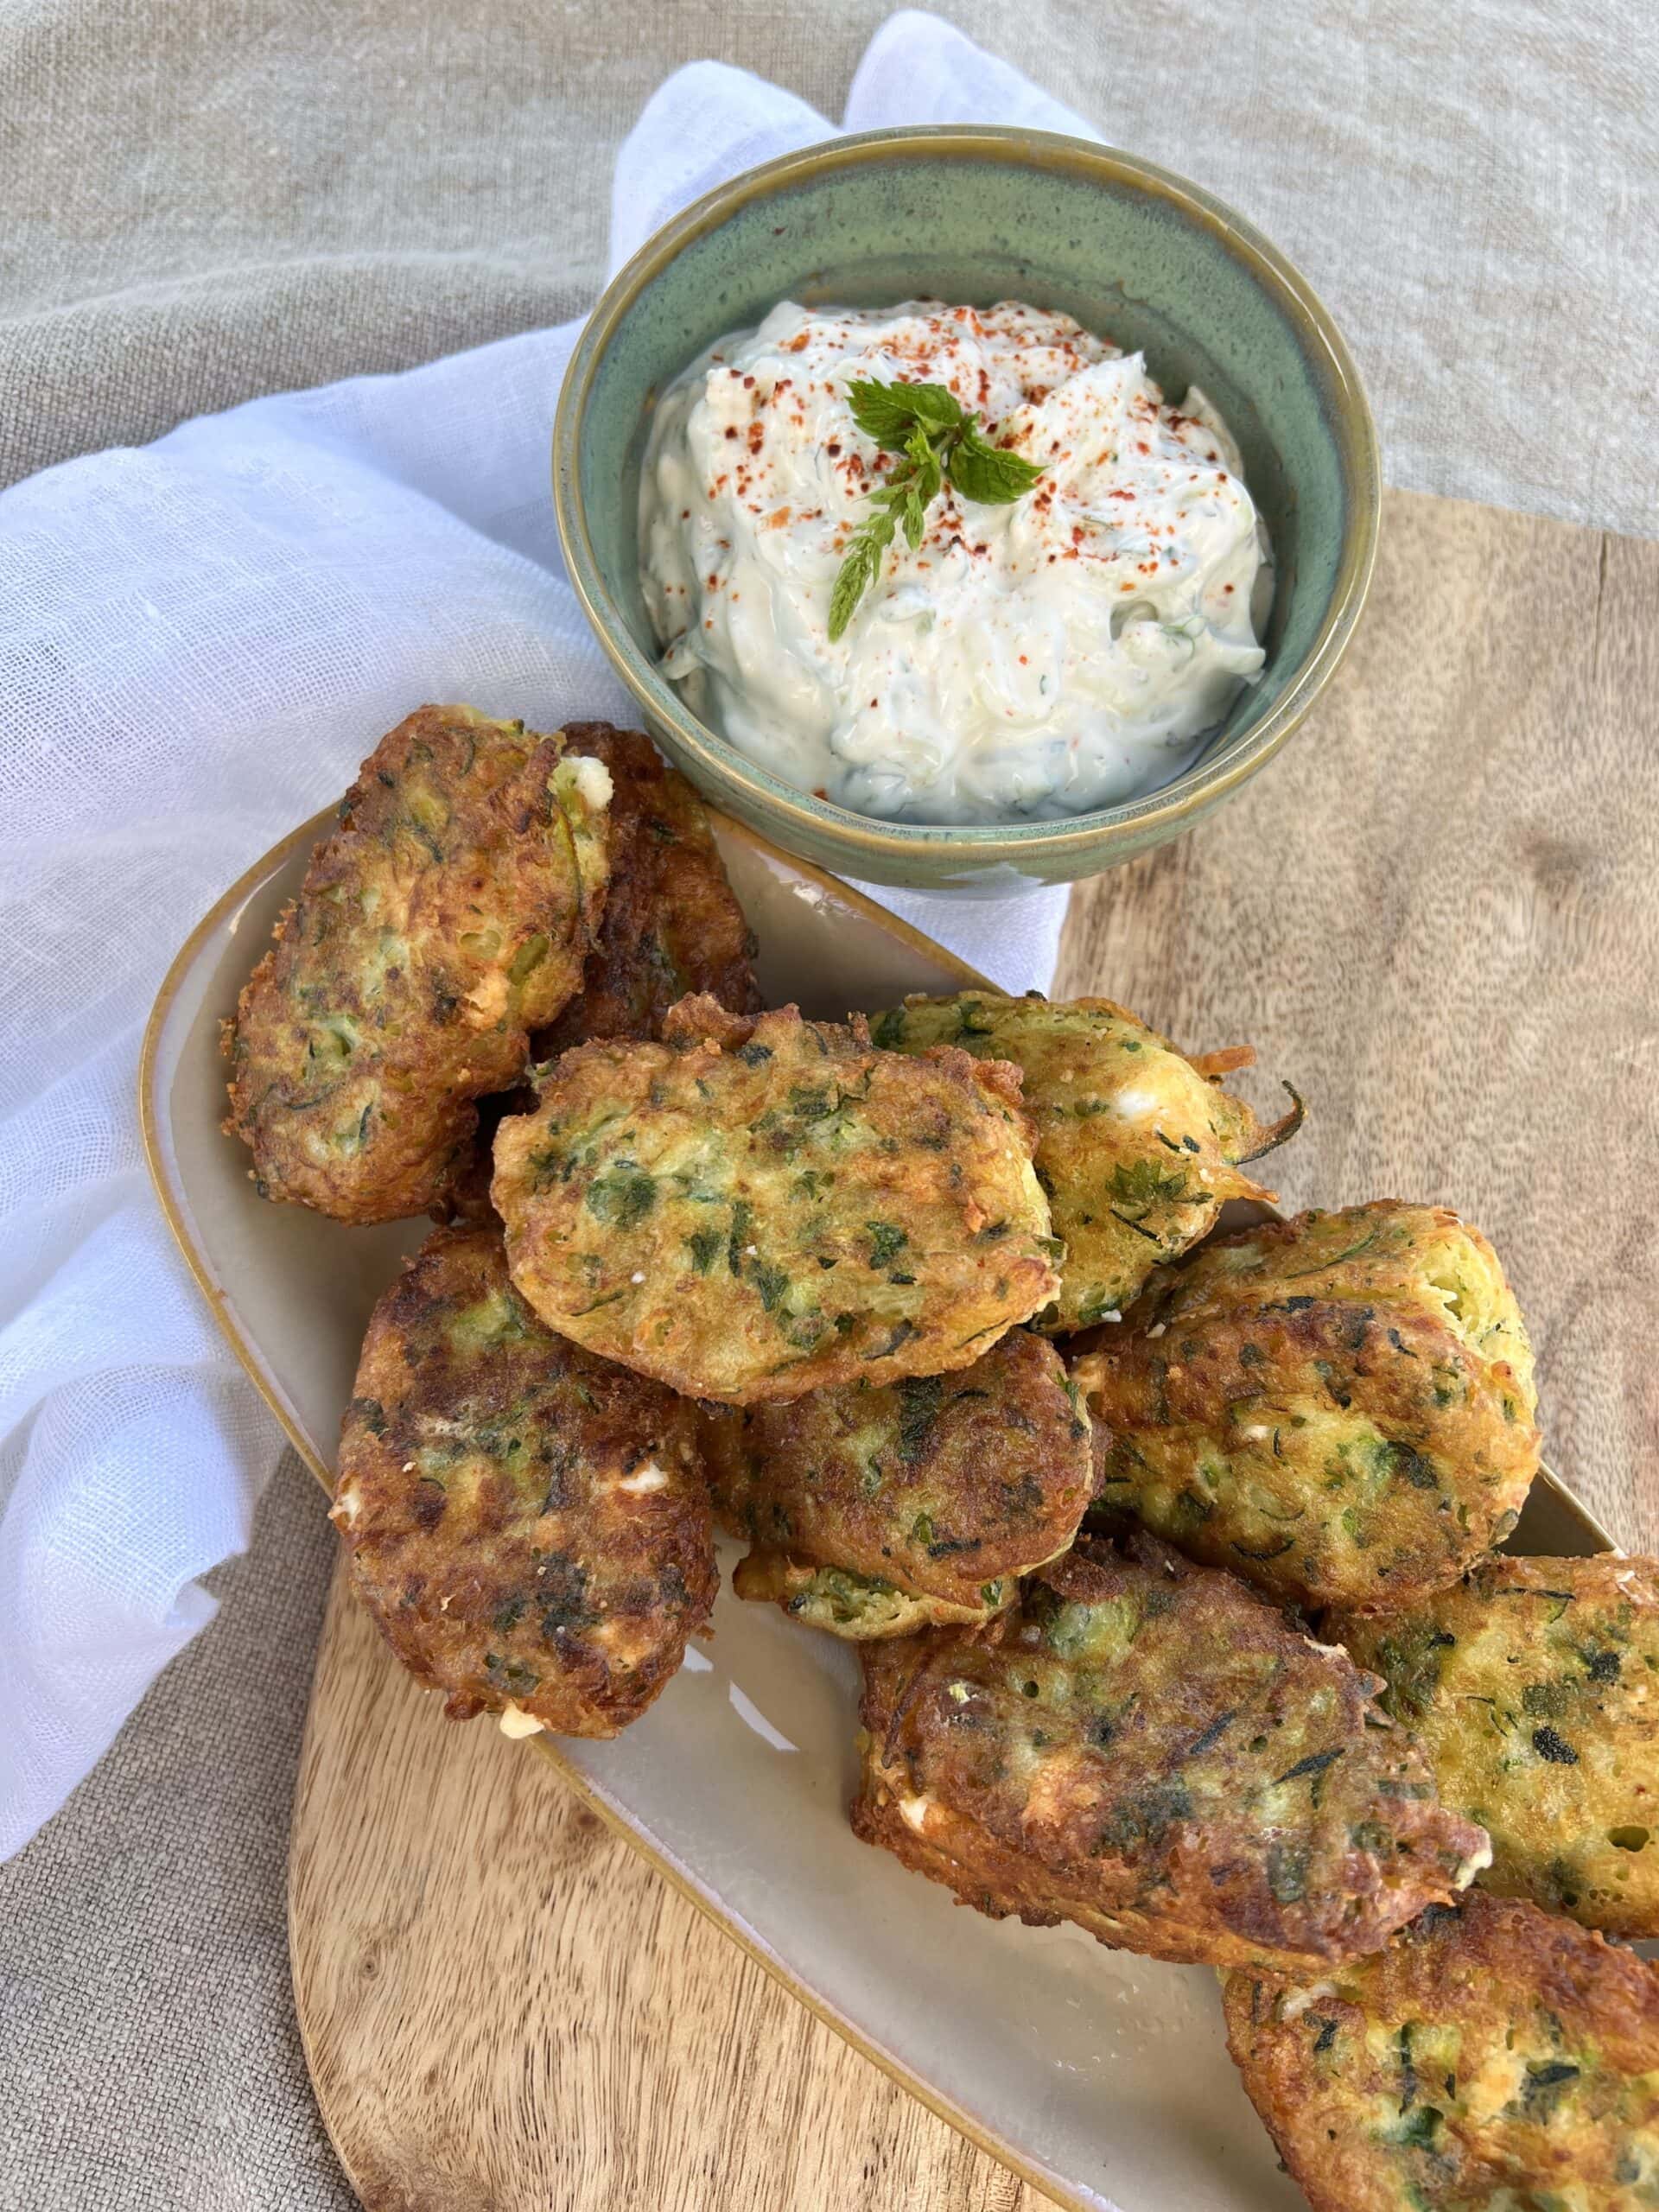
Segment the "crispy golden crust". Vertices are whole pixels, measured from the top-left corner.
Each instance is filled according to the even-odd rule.
[[[863,1027],[803,1021],[793,1007],[742,1021],[706,999],[684,1001],[666,1024],[667,1042],[594,1042],[568,1052],[549,1070],[536,1114],[504,1122],[496,1139],[493,1200],[506,1224],[513,1280],[550,1326],[690,1395],[739,1404],[798,1397],[811,1389],[961,1368],[1053,1294],[1046,1206],[1033,1173],[1015,1071],[983,1066],[958,1053],[919,1062],[872,1050]]]
[[[1491,1834],[1494,1859],[1481,1884],[1497,1894],[1523,1897],[1630,1939],[1659,1936],[1659,1561],[1610,1555],[1576,1559],[1495,1558],[1478,1566],[1465,1580],[1406,1611],[1370,1618],[1333,1616],[1325,1625],[1364,1665],[1387,1678],[1383,1706],[1416,1737],[1434,1770],[1442,1799],[1480,1821]]]
[[[1397,1937],[1382,1955],[1302,1989],[1238,1972],[1227,1980],[1224,1999],[1230,2046],[1251,2099],[1314,2212],[1632,2212],[1659,2203],[1659,1971],[1633,1955],[1534,1907],[1473,1893],[1458,1910],[1435,1909]]]
[[[950,1375],[909,1377],[880,1389],[860,1383],[813,1393],[787,1404],[710,1412],[704,1446],[717,1518],[753,1548],[734,1577],[740,1596],[779,1603],[798,1618],[847,1637],[900,1634],[931,1622],[982,1620],[1017,1597],[1017,1578],[1071,1545],[1091,1489],[1090,1435],[1052,1347],[1023,1329],[1013,1331],[972,1365]]]
[[[1301,1603],[1371,1610],[1396,1606],[1450,1583],[1512,1528],[1539,1462],[1529,1350],[1515,1302],[1487,1242],[1448,1211],[1385,1201],[1339,1212],[1316,1213],[1213,1241],[1183,1266],[1159,1274],[1109,1342],[1072,1370],[1095,1416],[1109,1433],[1100,1503],[1154,1529],[1194,1557],[1235,1570],[1274,1594]]]
[[[1055,1232],[1067,1245],[1060,1295],[1037,1325],[1058,1332],[1085,1328],[1128,1307],[1157,1263],[1174,1258],[1209,1230],[1227,1198],[1271,1197],[1236,1167],[1289,1133],[1300,1113],[1274,1130],[1263,1130],[1249,1107],[1218,1087],[1218,1072],[1250,1062],[1247,1049],[1192,1061],[1122,1007],[1098,997],[1051,1004],[1036,994],[1020,999],[976,992],[946,999],[914,998],[872,1020],[874,1040],[886,1048],[916,1052],[942,1044],[1014,1062],[1024,1071],[1024,1101],[1037,1126],[1036,1166],[1052,1208]]]
[[[462,707],[423,707],[389,734],[364,764],[343,804],[340,828],[316,847],[297,899],[278,920],[275,943],[245,986],[224,1042],[232,1065],[227,1129],[251,1147],[261,1195],[302,1204],[349,1223],[373,1223],[417,1214],[440,1202],[468,1156],[479,1096],[511,1087],[524,1072],[531,1030],[550,1020],[575,991],[603,904],[607,873],[603,770],[560,760],[558,742]]]
[[[671,1007],[685,995],[706,994],[735,1014],[753,1014],[761,1005],[751,969],[755,941],[725,874],[703,804],[690,782],[665,763],[645,734],[587,721],[566,725],[563,734],[567,751],[602,760],[612,778],[610,888],[598,941],[588,961],[582,989],[550,1028],[534,1039],[535,1056],[545,1059],[587,1039],[611,1037],[656,1038]]]
[[[1364,1955],[1429,1903],[1454,1896],[1485,1855],[1481,1830],[1438,1805],[1426,1765],[1405,1737],[1375,1712],[1371,1681],[1340,1654],[1313,1644],[1234,1578],[1195,1567],[1143,1534],[1119,1551],[1090,1540],[1028,1582],[1020,1605],[979,1630],[937,1630],[908,1643],[865,1645],[865,1770],[853,1827],[990,1916],[1077,1922],[1107,1944],[1171,1960],[1298,1971]]]
[[[400,1660],[423,1683],[445,1692],[451,1718],[515,1707],[558,1733],[608,1738],[644,1711],[679,1668],[688,1637],[707,1620],[717,1588],[710,1515],[689,1408],[658,1386],[593,1357],[543,1328],[511,1284],[498,1227],[436,1231],[375,1309],[343,1427],[334,1519],[347,1545],[354,1584]]]

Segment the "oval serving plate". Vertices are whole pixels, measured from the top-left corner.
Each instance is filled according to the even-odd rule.
[[[1213,1974],[1108,1951],[1074,1928],[1036,1929],[984,1919],[853,1837],[844,1811],[854,1786],[858,1667],[852,1648],[791,1624],[774,1607],[741,1605],[725,1588],[713,1617],[715,1633],[641,1720],[614,1742],[529,1740],[590,1804],[785,1986],[933,2110],[1058,2202],[1085,2212],[1295,2212],[1302,2198],[1283,2173],[1226,2057]],[[254,1196],[242,1147],[220,1134],[226,1099],[218,1032],[334,810],[297,829],[230,889],[193,933],[164,982],[147,1031],[140,1071],[140,1114],[150,1173],[171,1229],[222,1331],[302,1457],[326,1489],[369,1310],[428,1224],[351,1229]],[[717,817],[721,855],[762,945],[758,974],[766,997],[823,1017],[877,1009],[906,993],[985,986],[983,976],[849,888]],[[1615,1548],[1592,1516],[1548,1471],[1538,1483],[1509,1548],[1567,1555]]]

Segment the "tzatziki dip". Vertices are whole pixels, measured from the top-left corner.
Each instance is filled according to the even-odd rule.
[[[1198,390],[1169,404],[1136,354],[1125,354],[1065,315],[1007,302],[986,310],[915,300],[887,310],[812,309],[785,301],[756,329],[723,338],[666,390],[656,411],[642,472],[639,523],[643,593],[671,677],[702,718],[779,779],[869,817],[920,823],[983,823],[1071,816],[1147,793],[1180,771],[1263,664],[1257,632],[1271,595],[1265,541],[1230,434]],[[982,438],[1042,469],[1032,488],[995,505],[965,497],[948,480],[893,538],[837,638],[830,619],[838,573],[905,458],[858,428],[849,391],[861,382],[946,388]]]

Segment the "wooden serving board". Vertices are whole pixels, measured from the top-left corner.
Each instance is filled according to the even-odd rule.
[[[1371,607],[1328,702],[1272,768],[1193,836],[1077,891],[1056,990],[1117,997],[1194,1050],[1248,1040],[1308,1099],[1308,1126],[1275,1164],[1286,1208],[1390,1195],[1453,1203],[1491,1235],[1515,1279],[1538,1351],[1547,1449],[1554,1465],[1628,1547],[1659,1548],[1659,1240],[1653,1230],[1659,1106],[1659,548],[1480,507],[1390,493]],[[448,1727],[398,1671],[337,1578],[324,1630],[294,1814],[290,1907],[296,2000],[322,2113],[346,2172],[371,2212],[1039,2212],[1044,2200],[912,2099],[779,1987],[534,1759],[485,1726]]]

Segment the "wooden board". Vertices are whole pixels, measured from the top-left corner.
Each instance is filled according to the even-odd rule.
[[[1651,1218],[1659,1148],[1659,548],[1445,500],[1389,494],[1373,602],[1330,701],[1268,772],[1193,836],[1078,891],[1056,989],[1117,996],[1194,1049],[1249,1039],[1262,1052],[1261,1103],[1282,1075],[1308,1098],[1308,1128],[1276,1165],[1287,1207],[1392,1194],[1454,1203],[1495,1238],[1533,1326],[1549,1458],[1628,1546],[1659,1546],[1659,1245]],[[352,2182],[372,2212],[1039,2212],[1044,2200],[939,2122],[780,1989],[569,1793],[548,1767],[483,1727],[448,1728],[394,1667],[337,1580],[325,1626],[297,1794],[290,1878],[297,2009],[324,2117]]]

